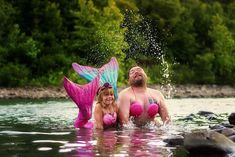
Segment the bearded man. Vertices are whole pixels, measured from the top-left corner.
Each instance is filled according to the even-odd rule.
[[[170,122],[170,119],[163,94],[160,91],[153,89],[147,87],[147,76],[143,69],[142,68],[138,66],[133,66],[129,71],[128,78],[129,76],[129,85],[131,86],[123,90],[119,93],[118,103],[119,109],[119,119],[122,125],[123,124],[127,124],[129,121],[131,116],[132,118],[134,123],[138,126],[142,126],[148,123],[149,122],[155,122],[155,118],[157,114],[159,114],[164,124]]]

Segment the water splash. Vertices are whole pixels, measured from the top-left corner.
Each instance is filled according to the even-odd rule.
[[[130,47],[127,53],[127,58],[131,58],[135,60],[136,60],[137,64],[148,66],[149,66],[150,61],[152,66],[155,64],[158,66],[160,65],[160,73],[161,75],[159,79],[162,85],[161,84],[161,89],[166,97],[167,98],[172,98],[172,92],[174,89],[171,82],[170,68],[165,58],[165,54],[164,50],[165,44],[165,37],[160,33],[166,34],[168,37],[168,33],[163,30],[159,31],[156,20],[155,22],[139,14],[137,14],[132,11],[127,10],[125,16],[125,20],[123,25],[129,29],[126,33],[126,39],[129,44]],[[155,82],[159,82],[157,81],[155,80]],[[150,71],[153,72],[154,70]]]
[[[123,129],[134,129],[136,127],[134,123],[134,117],[130,117],[130,120],[128,121],[129,122],[123,125]]]
[[[128,42],[129,46],[128,52],[127,50],[126,52],[126,56],[127,58],[131,58],[137,60],[137,63],[141,61],[140,58],[145,59],[147,58],[145,57],[152,58],[152,60],[156,60],[155,59],[159,60],[161,55],[163,54],[162,47],[164,46],[162,40],[162,39],[159,34],[159,31],[156,26],[155,23],[141,15],[136,13],[132,11],[127,10],[125,14],[125,21],[124,19],[123,27],[124,27],[128,28],[128,30],[125,34],[126,41]]]
[[[170,72],[169,65],[165,59],[164,55],[162,55],[161,58],[162,74],[163,72],[162,78],[163,76],[163,81],[161,87],[161,88],[164,92],[166,96],[167,99],[172,98],[172,92],[174,89],[174,87],[171,82],[170,76]]]

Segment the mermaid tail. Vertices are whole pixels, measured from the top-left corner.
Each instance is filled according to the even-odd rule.
[[[100,68],[95,68],[87,66],[83,66],[76,63],[73,63],[72,65],[74,70],[82,77],[89,81],[93,80],[97,75],[99,73],[101,74],[100,83],[101,86],[105,83],[107,82],[111,84],[114,90],[115,97],[117,100],[118,96],[117,85],[118,74],[118,70],[119,68],[118,63],[115,57],[112,57],[110,61],[108,63],[104,65]]]
[[[77,128],[85,127],[86,128],[91,128],[93,127],[92,124],[87,120],[91,119],[92,115],[92,105],[97,91],[99,86],[100,75],[97,76],[97,77],[93,79],[90,83],[84,85],[80,85],[75,83],[68,79],[69,78],[64,77],[64,87],[67,93],[70,97],[76,104],[79,109],[79,111],[78,116],[74,123],[74,126]]]

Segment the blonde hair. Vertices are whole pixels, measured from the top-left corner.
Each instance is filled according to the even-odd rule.
[[[100,107],[104,107],[103,100],[103,96],[107,94],[113,94],[114,96],[114,92],[113,88],[106,88],[98,92],[97,99],[97,103],[98,103],[102,106]],[[115,98],[112,104],[111,103],[112,107],[115,107],[116,103],[115,102]]]

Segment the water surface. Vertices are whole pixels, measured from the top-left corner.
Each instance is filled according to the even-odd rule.
[[[143,128],[136,128],[131,125],[128,127],[121,130],[109,130],[103,131],[83,129],[74,129],[73,125],[73,121],[76,116],[78,111],[75,104],[69,100],[19,100],[15,99],[11,100],[0,100],[0,156],[22,157],[33,156],[85,156],[159,156],[157,157],[173,156],[177,157],[188,156],[183,149],[179,147],[168,147],[163,141],[163,139],[173,136],[177,136],[183,132],[195,128],[208,128],[209,125],[215,124],[221,122],[227,122],[227,115],[230,113],[235,111],[235,98],[219,98],[215,99],[211,98],[209,99],[171,99],[167,100],[169,111],[173,120],[173,124],[168,126],[159,127],[148,125]],[[218,115],[217,121],[211,121],[201,118],[196,121],[181,121],[182,118],[192,113],[195,114],[199,111],[210,111]]]

